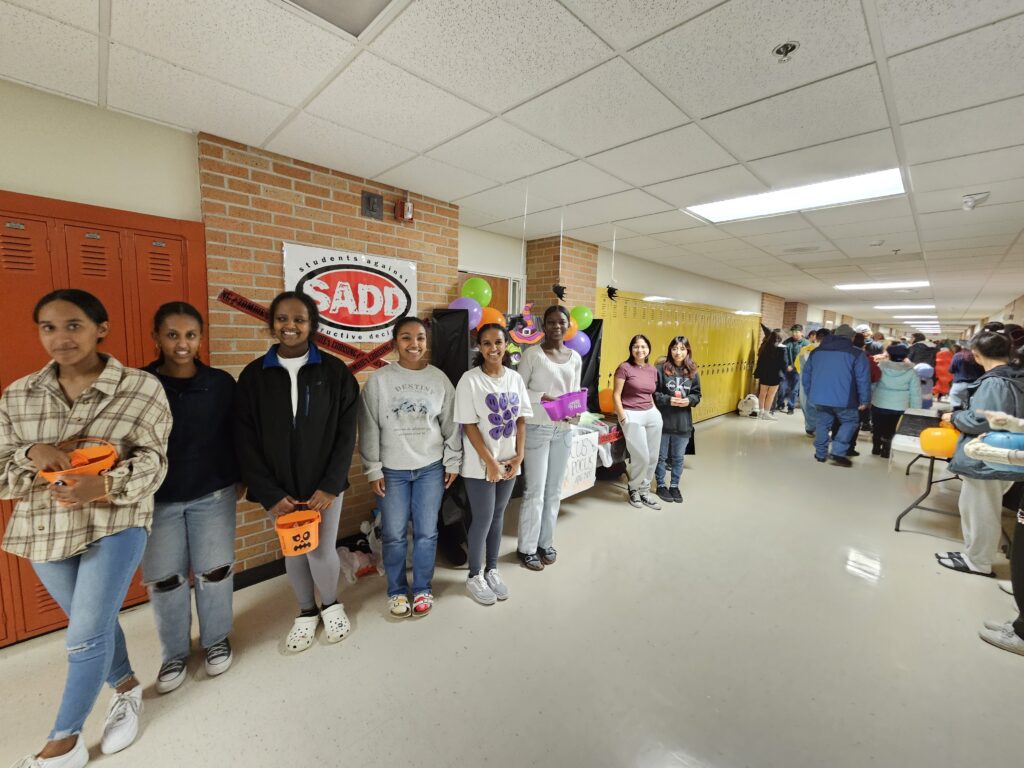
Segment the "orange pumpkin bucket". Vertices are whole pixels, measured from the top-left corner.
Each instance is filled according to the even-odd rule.
[[[97,475],[114,467],[118,459],[115,449],[109,442],[98,438],[83,437],[70,440],[58,444],[57,448],[64,450],[73,446],[85,443],[91,443],[95,444],[75,449],[70,454],[71,468],[65,470],[47,471],[40,471],[39,475],[50,484],[69,481],[73,484],[75,476],[92,475]]]
[[[920,434],[921,451],[926,455],[938,458],[948,459],[953,457],[960,433],[957,429],[944,427],[925,428]]]
[[[319,543],[318,532],[321,517],[318,511],[309,509],[305,504],[300,503],[292,512],[279,516],[274,525],[281,545],[282,553],[286,556],[296,556],[308,554],[316,549]]]

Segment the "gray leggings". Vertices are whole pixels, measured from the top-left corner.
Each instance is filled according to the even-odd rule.
[[[284,557],[287,575],[298,600],[301,611],[316,609],[314,586],[319,591],[322,603],[328,605],[336,602],[340,572],[340,559],[337,552],[336,543],[343,498],[343,494],[338,496],[328,509],[321,513],[321,521],[319,529],[319,544],[316,550],[305,555]]]
[[[480,573],[486,547],[486,570],[496,569],[502,533],[504,512],[514,488],[515,478],[494,483],[481,479],[463,478],[472,514],[472,521],[468,532],[469,554],[469,576],[472,578]]]

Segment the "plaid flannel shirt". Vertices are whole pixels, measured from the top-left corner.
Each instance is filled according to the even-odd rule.
[[[97,379],[71,404],[59,386],[56,362],[11,384],[0,398],[0,498],[18,499],[4,537],[3,549],[34,561],[57,561],[83,552],[91,542],[131,527],[150,528],[153,512],[153,496],[167,473],[167,443],[173,420],[162,384],[148,373],[126,367],[113,357],[106,357],[106,366]],[[56,444],[77,437],[100,438],[114,445],[119,461],[107,474],[112,479],[109,500],[70,508],[59,507],[50,497],[47,485],[26,453],[37,443]]]

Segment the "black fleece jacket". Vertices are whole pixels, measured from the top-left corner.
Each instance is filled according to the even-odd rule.
[[[660,364],[657,370],[657,387],[653,396],[656,406],[662,415],[663,423],[663,434],[680,435],[692,434],[693,429],[692,408],[698,405],[701,399],[701,387],[699,374],[695,372],[692,378],[685,375],[670,375],[665,372],[665,364]],[[689,398],[690,406],[682,407],[671,405],[671,400],[677,391],[684,397]]]
[[[263,356],[248,364],[239,378],[236,394],[236,447],[243,480],[248,488],[248,498],[269,509],[287,495],[299,501],[308,500],[317,489],[336,496],[348,488],[348,475],[355,443],[359,389],[355,378],[343,362],[310,344],[308,361],[298,373],[298,409],[293,418],[291,402],[291,383],[288,371],[279,363],[276,345]]]

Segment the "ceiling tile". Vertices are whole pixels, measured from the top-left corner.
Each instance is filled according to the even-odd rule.
[[[689,246],[693,244],[708,242],[725,239],[732,239],[729,234],[711,226],[701,225],[701,226],[666,232],[658,233],[658,239],[668,243]]]
[[[691,244],[687,244],[686,247],[694,252],[704,255],[711,255],[744,253],[748,255],[755,249],[759,252],[766,258],[768,257],[761,248],[752,245],[742,240],[732,237],[728,238]]]
[[[565,222],[568,227],[575,228],[658,212],[669,207],[659,200],[638,189],[633,189],[627,191],[566,206]]]
[[[365,51],[341,73],[307,108],[310,113],[418,151],[423,151],[487,118],[487,113],[448,93]]]
[[[445,201],[452,201],[494,186],[495,182],[424,156],[419,156],[377,177],[380,181],[393,186],[410,190]]]
[[[651,259],[680,258],[688,253],[680,246],[662,244],[653,248],[630,250],[624,247],[622,252],[634,255],[640,258]]]
[[[713,141],[696,125],[690,124],[589,157],[587,161],[636,185],[641,186],[735,164],[736,160]]]
[[[562,210],[558,209],[551,210],[534,213],[527,216],[525,226],[525,235],[526,239],[558,235],[563,226]],[[518,239],[524,236],[524,227],[523,216],[482,227],[484,229],[513,237]]]
[[[921,227],[920,234],[925,239],[931,241],[971,237],[984,237],[994,235],[1014,234],[1020,231],[1024,223],[1018,219],[1004,219],[985,222],[962,223],[952,226],[936,226],[943,221],[932,222],[926,219],[926,224]]]
[[[733,235],[744,237],[751,235],[755,235],[806,229],[808,225],[806,220],[799,214],[786,214],[775,216],[765,217],[749,220],[729,222],[718,225],[721,229]]]
[[[911,166],[909,170],[913,188],[915,195],[924,192],[957,188],[1012,179],[1024,178],[1024,144],[1019,146],[973,154],[962,157]]]
[[[707,116],[789,90],[871,62],[873,58],[859,0],[833,0],[825,4],[817,0],[787,0],[785,12],[779,12],[778,6],[758,0],[732,0],[632,51],[631,56],[641,70],[693,115]],[[803,41],[805,45],[795,53],[790,64],[780,65],[771,51],[774,45],[788,40]]]
[[[890,59],[889,64],[900,121],[909,122],[1018,95],[1024,92],[1024,58],[1021,54],[1021,42],[1024,38],[1024,14]]]
[[[579,155],[587,155],[642,138],[689,121],[683,114],[621,58],[616,58],[528,102],[504,115],[512,122],[522,126],[552,143]]]
[[[648,235],[703,226],[701,221],[689,215],[678,210],[671,210],[660,213],[618,221],[617,223],[635,232]]]
[[[496,117],[487,123],[449,141],[429,153],[431,157],[491,178],[508,181],[542,171],[572,161],[572,156],[530,135]]]
[[[907,162],[913,164],[954,157],[1021,144],[1021,125],[1024,125],[1024,96],[904,125],[901,130],[907,155]]]
[[[956,261],[977,256],[979,257],[992,256],[1002,257],[1006,250],[1004,247],[990,247],[986,248],[968,249],[935,251],[927,253],[927,260],[929,264],[936,263],[940,263],[946,260]]]
[[[666,247],[666,243],[651,237],[642,235],[631,237],[617,237],[616,242],[617,249],[627,253],[632,253]],[[610,247],[610,240],[600,243],[606,247]],[[678,246],[669,246],[678,249]]]
[[[962,227],[999,221],[1016,223],[1019,228],[1024,226],[1024,202],[1013,202],[999,205],[985,203],[970,211],[960,209],[922,214],[918,217],[919,226],[924,230],[940,227]]]
[[[0,45],[0,77],[95,103],[97,98],[98,40],[92,35],[58,21],[0,2],[0,27],[3,31],[3,41]]]
[[[720,2],[720,0],[643,0],[642,4],[634,0],[563,0],[565,4],[606,40],[619,49],[627,49],[691,18]]]
[[[894,168],[899,165],[891,130],[889,128],[816,146],[772,156],[748,163],[751,170],[776,189],[802,185]]]
[[[940,240],[930,239],[928,234],[922,233],[922,246],[926,253],[930,254],[934,251],[968,249],[966,250],[980,249],[990,247],[998,247],[1007,248],[1018,237],[1012,233],[997,235],[982,236],[959,238],[949,238]]]
[[[455,200],[460,207],[464,206],[485,213],[493,215],[490,221],[512,218],[523,215],[526,202],[524,190],[516,185],[504,185]],[[556,205],[533,195],[529,201],[529,208],[533,211],[546,210]]]
[[[613,239],[616,243],[620,240],[634,237],[637,233],[624,227],[609,223],[595,225],[568,230],[564,234],[569,237],[591,243],[606,244],[610,249]]]
[[[740,196],[766,191],[766,186],[739,164],[730,167],[711,171],[646,187],[647,191],[671,203],[679,209],[702,203],[713,202]]]
[[[461,205],[459,207],[459,222],[460,226],[475,228],[480,228],[488,224],[494,223],[497,219],[493,215],[482,211],[478,211]]]
[[[260,145],[267,137],[291,112],[290,108],[146,55],[121,45],[111,44],[108,83],[108,104],[110,108],[192,130],[201,130],[251,145]]]
[[[985,182],[978,185],[966,186],[962,185],[954,189],[915,193],[914,198],[917,210],[921,213],[948,210],[961,209],[963,201],[963,195],[970,192],[989,192],[990,196],[981,206],[1014,202],[1024,200],[1024,177],[1007,181],[991,182]]]
[[[405,161],[414,155],[411,151],[302,112],[284,127],[266,147],[271,151],[358,176],[374,178],[385,170]]]
[[[908,200],[904,195],[884,200],[863,202],[806,212],[804,215],[815,225],[821,227],[827,227],[837,224],[870,221],[880,219],[911,216],[911,211]]]
[[[514,7],[499,13],[492,4],[473,0],[449,0],[445,2],[413,2],[371,45],[371,49],[403,67],[488,109],[501,111],[595,65],[611,52],[604,43],[561,5],[545,0],[518,0]]]
[[[213,3],[202,0],[114,0],[111,18],[111,39],[206,76],[282,103],[297,107],[355,47],[340,37],[298,16],[281,5],[260,0],[219,0]]]
[[[911,215],[887,218],[875,219],[823,226],[818,227],[828,238],[846,238],[864,236],[872,236],[872,239],[884,239],[885,235],[893,233],[907,232],[913,230],[915,226],[914,220]]]
[[[760,248],[769,249],[774,252],[794,247],[803,247],[820,246],[822,250],[831,250],[832,246],[826,242],[817,230],[810,228],[803,229],[755,235],[744,236],[743,240]]]
[[[986,0],[980,3],[974,0],[876,0],[876,6],[886,52],[891,55],[954,35],[1017,13],[1024,12],[1024,0]]]
[[[847,238],[838,238],[833,240],[836,246],[851,258],[883,257],[891,258],[893,250],[898,249],[905,253],[919,252],[921,247],[915,230],[906,232],[888,234],[882,247],[869,245],[874,238],[864,236]]]
[[[704,127],[728,149],[743,159],[755,159],[884,128],[888,125],[888,118],[874,65],[836,76],[705,120]]]
[[[630,185],[582,161],[576,161],[532,176],[522,181],[531,194],[537,194],[558,204],[567,204],[630,189]]]
[[[23,5],[36,13],[48,16],[56,20],[73,25],[94,34],[98,34],[99,20],[99,3],[95,0],[15,0],[15,4]],[[10,29],[5,29],[5,33],[11,33]]]

